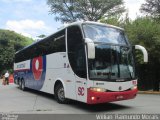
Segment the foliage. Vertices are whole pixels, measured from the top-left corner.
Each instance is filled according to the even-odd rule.
[[[103,17],[100,19],[100,22],[112,25],[117,26],[123,28],[125,28],[125,26],[130,24],[131,23],[131,19],[130,21],[129,17],[127,12],[124,17],[121,17],[121,15],[118,15],[112,16],[106,19],[107,18]]]
[[[15,52],[32,43],[34,41],[30,38],[28,38],[23,36],[19,34],[14,32],[15,31],[4,30],[0,29],[0,73],[5,70],[8,69],[12,69],[13,67],[14,56]]]
[[[141,11],[151,16],[156,19],[160,20],[160,0],[146,0],[146,3],[142,4],[141,9]]]
[[[117,26],[121,27],[119,26],[121,26],[121,21],[119,19],[121,18],[118,16],[113,16],[115,17],[110,17],[106,19],[105,17],[101,18],[100,21],[100,22],[112,25]]]
[[[134,21],[129,24],[126,25],[125,28],[126,31],[129,39],[130,39],[133,44],[139,44],[143,46],[148,49],[149,55],[149,62],[152,62],[153,60],[157,60],[155,61],[160,62],[160,57],[158,57],[160,54],[160,52],[156,50],[159,50],[160,46],[160,24],[156,23],[156,22],[149,18],[145,17],[146,18],[138,18]]]
[[[36,37],[41,38],[45,38],[47,36],[43,34],[40,35]]]
[[[125,10],[123,4],[123,0],[48,0],[47,4],[48,4],[50,8],[50,12],[51,14],[55,14],[57,15],[55,19],[58,20],[60,20],[62,22],[73,22],[78,20],[82,20],[97,21],[103,17],[108,17],[114,15],[120,14],[124,12]]]
[[[149,57],[149,61],[148,64],[142,64],[142,60],[143,58],[141,53],[140,55],[139,51],[136,56],[137,64],[137,72],[139,76],[140,82],[141,82],[140,87],[142,89],[155,89],[153,90],[157,91],[159,90],[160,76],[160,67],[159,69],[160,63],[160,41],[160,24],[156,22],[150,18],[146,17],[142,18],[138,18],[134,21],[129,24],[126,24],[125,29],[129,39],[132,43],[133,45],[138,44],[142,45],[143,46],[147,49]],[[146,87],[144,88],[144,85],[146,85]]]

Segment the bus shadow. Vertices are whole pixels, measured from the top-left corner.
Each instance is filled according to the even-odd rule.
[[[44,92],[31,89],[27,88],[26,89],[24,92],[28,92],[28,93],[32,94],[46,98],[51,99],[57,101],[54,99],[54,95],[50,94]],[[19,87],[16,88],[19,89]]]
[[[71,101],[67,104],[65,104],[66,106],[82,110],[83,111],[85,111],[89,113],[93,113],[104,112],[110,112],[114,111],[121,110],[131,109],[133,107],[118,104],[114,103],[106,103],[102,104],[90,105],[80,102],[72,100],[69,100]],[[56,98],[55,100],[54,95],[46,93],[43,92],[30,89],[27,89],[26,92],[30,92],[29,93],[37,95],[51,100],[55,102],[56,102]],[[18,86],[17,89],[19,89]],[[57,104],[59,104],[58,102]]]
[[[92,105],[90,105],[83,103],[75,101],[71,101],[73,102],[69,104],[73,106],[71,107],[75,107],[75,108],[83,110],[87,112],[95,113],[100,112],[110,112],[114,111],[127,109],[131,109],[131,107],[118,104],[114,103],[107,103]]]

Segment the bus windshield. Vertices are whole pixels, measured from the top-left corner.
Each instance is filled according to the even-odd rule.
[[[123,30],[117,29],[110,27],[100,25],[88,24],[84,24],[83,27],[86,39],[87,38],[89,38],[95,42],[101,42],[115,44],[121,44],[125,45],[127,44],[125,35],[124,34]]]
[[[123,31],[121,30],[109,27],[97,25],[86,24],[83,27],[86,39],[87,38],[89,38],[93,40],[95,44],[95,59],[91,60],[91,59],[88,60],[88,64],[89,74],[90,79],[95,80],[93,79],[100,80],[125,80],[130,80],[135,78],[134,64],[133,53],[132,55],[132,50],[128,44],[127,45],[127,40],[125,36]]]
[[[89,66],[89,73],[90,79],[97,79],[101,80],[102,79],[106,80],[106,79],[110,80],[115,79],[113,80],[122,79],[128,79],[130,80],[134,78],[135,77],[134,66],[133,58],[131,50],[129,47],[123,46],[110,45],[104,44],[96,44],[95,55],[95,59],[91,60],[88,60]]]

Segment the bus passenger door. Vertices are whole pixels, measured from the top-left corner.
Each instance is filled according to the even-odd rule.
[[[86,77],[87,79],[86,66],[86,62],[85,53],[84,44],[80,44],[82,45],[77,46],[76,55],[75,54],[76,59],[75,74],[76,86],[76,90],[77,100],[79,101],[86,102],[87,94],[87,81]]]
[[[76,80],[76,93],[77,101],[86,102],[87,98],[86,100],[87,96],[87,82],[85,78],[81,78],[77,76],[75,76]]]
[[[86,66],[85,49],[85,45],[83,39],[81,30],[79,26],[72,26],[67,28],[67,44],[68,58],[72,71],[73,71],[74,79],[75,90],[72,91],[74,91],[76,95],[76,99],[79,101],[86,102],[86,97],[87,93],[86,86],[87,86],[86,81],[87,76],[86,71]]]

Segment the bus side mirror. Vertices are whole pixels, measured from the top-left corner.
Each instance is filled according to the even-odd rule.
[[[88,39],[90,38],[85,38],[85,42],[87,45],[88,59],[95,59],[95,45],[93,41],[94,40]]]
[[[143,46],[139,45],[135,45],[135,49],[141,50],[143,54],[144,58],[144,62],[148,62],[148,52],[147,51]]]

